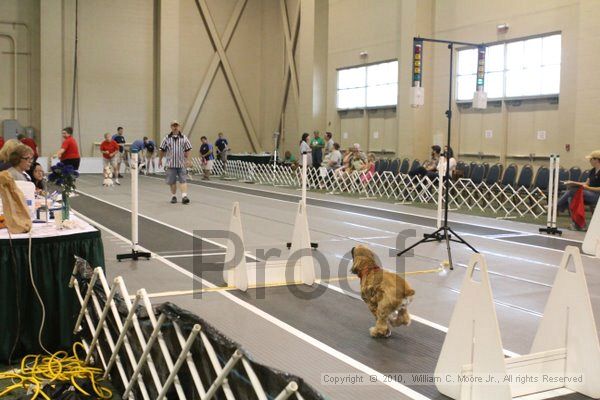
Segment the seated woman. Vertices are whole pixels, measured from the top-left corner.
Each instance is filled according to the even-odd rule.
[[[12,177],[16,181],[32,181],[27,172],[30,168],[33,161],[34,155],[33,150],[29,147],[22,144],[18,144],[8,158],[8,162],[10,163],[11,167],[7,170]]]
[[[417,176],[422,177],[427,176],[431,179],[434,179],[437,175],[437,168],[440,156],[441,150],[440,146],[434,144],[431,148],[431,159],[426,161],[419,167],[414,170],[409,172],[409,176],[412,177]]]
[[[326,157],[326,167],[328,171],[332,171],[337,169],[341,167],[342,159],[343,159],[342,155],[340,151],[340,147],[339,143],[334,143],[331,151]]]
[[[589,173],[589,178],[584,182],[564,181],[568,188],[568,189],[557,202],[557,208],[558,212],[563,212],[567,210],[574,195],[580,187],[583,187],[583,192],[584,204],[594,206],[597,204],[600,197],[600,150],[596,150],[586,157],[589,161],[592,167]]]
[[[292,165],[297,163],[297,161],[296,159],[288,149],[284,154],[283,164],[288,165]]]
[[[17,139],[8,139],[4,144],[4,145],[0,151],[0,172],[11,168],[11,163],[10,165],[9,158],[10,154],[14,151],[17,146],[21,144]]]
[[[32,182],[35,184],[36,194],[42,194],[46,191],[45,173],[40,163],[34,162],[31,168],[28,172]]]
[[[450,178],[452,178],[456,169],[457,165],[457,161],[453,156],[453,152],[452,147],[444,146],[444,151],[441,155],[437,166],[437,170],[445,171],[447,165],[447,161],[446,157],[449,157],[450,165],[450,169],[449,174]],[[439,175],[436,171],[435,177],[430,176],[430,179],[433,179]]]
[[[361,173],[360,179],[362,184],[368,183],[372,178],[375,172],[375,160],[376,162],[375,156],[373,153],[369,153],[367,157],[367,163],[364,164],[362,168]]]

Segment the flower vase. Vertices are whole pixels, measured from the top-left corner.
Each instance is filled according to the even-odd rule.
[[[70,216],[69,193],[63,192],[62,195],[62,220],[68,220]]]

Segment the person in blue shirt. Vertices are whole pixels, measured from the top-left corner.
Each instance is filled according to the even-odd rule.
[[[146,164],[144,172],[146,176],[150,169],[150,166],[152,166],[153,172],[156,173],[156,167],[155,163],[156,159],[155,155],[156,153],[156,145],[154,141],[148,139],[148,136],[143,138],[144,143],[145,155]]]
[[[144,141],[140,139],[136,139],[138,140],[135,140],[131,143],[130,148],[131,153],[136,152],[138,153],[138,167],[139,169],[141,165],[145,165],[144,150]]]
[[[130,149],[133,153],[134,151],[139,153],[143,151],[145,147],[144,144],[144,140],[138,139],[137,139],[130,145]]]
[[[227,157],[229,150],[228,142],[226,138],[224,138],[223,132],[219,132],[218,134],[218,138],[215,143],[216,151],[218,159],[223,163],[223,169],[225,170],[226,165],[227,161]]]
[[[123,177],[120,172],[121,170],[121,162],[125,162],[125,146],[126,140],[123,135],[123,127],[117,127],[117,134],[113,135],[112,139],[119,144],[119,152],[116,156],[117,160],[116,159],[117,167],[117,178],[121,178]]]
[[[202,144],[199,150],[202,162],[203,171],[204,175],[203,180],[208,180],[212,169],[214,157],[213,152],[213,147],[208,141],[206,135],[201,137]]]

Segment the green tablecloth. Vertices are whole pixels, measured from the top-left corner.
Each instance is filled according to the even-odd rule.
[[[80,305],[74,290],[68,286],[74,264],[74,255],[85,258],[91,265],[104,267],[104,253],[100,231],[94,231],[56,237],[34,238],[32,242],[32,264],[33,278],[45,305],[46,317],[41,341],[50,352],[70,347],[73,339],[72,333]],[[28,239],[13,239],[13,252],[9,240],[2,239],[0,243],[0,362],[7,361],[19,332],[20,336],[12,357],[13,361],[26,354],[38,354],[42,352],[38,342],[38,332],[41,324],[42,310],[31,282],[28,260]],[[14,252],[15,262],[11,259]]]

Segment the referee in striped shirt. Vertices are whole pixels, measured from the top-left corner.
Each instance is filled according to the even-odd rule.
[[[192,148],[190,141],[181,133],[178,121],[171,121],[171,132],[168,136],[164,138],[159,148],[159,167],[163,167],[162,159],[166,154],[166,182],[170,187],[172,195],[171,203],[177,203],[177,182],[179,182],[180,189],[182,196],[182,203],[187,205],[190,201],[187,195],[187,186],[186,182],[187,174],[187,167],[190,152]]]

